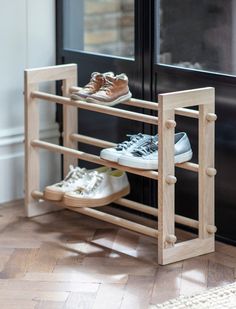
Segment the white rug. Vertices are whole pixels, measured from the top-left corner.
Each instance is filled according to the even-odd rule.
[[[167,301],[161,304],[153,305],[150,306],[149,309],[164,309],[162,308],[169,309],[236,309],[236,281],[235,283],[228,285],[210,289],[204,292],[190,296],[181,296],[177,298]]]

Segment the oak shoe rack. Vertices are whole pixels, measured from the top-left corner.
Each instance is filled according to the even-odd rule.
[[[214,222],[214,177],[216,173],[214,166],[214,135],[216,115],[215,110],[214,88],[210,87],[162,94],[158,95],[158,103],[141,100],[133,98],[123,104],[158,111],[158,117],[111,107],[79,101],[74,101],[69,98],[70,92],[77,89],[77,64],[72,64],[25,70],[25,203],[26,215],[30,217],[39,215],[56,210],[61,207],[67,208],[73,211],[120,226],[139,233],[158,238],[158,263],[163,265],[215,251],[215,236],[216,228]],[[69,208],[61,202],[55,203],[44,199],[43,193],[39,191],[39,179],[40,173],[39,152],[40,148],[63,154],[64,166],[64,174],[68,173],[69,164],[76,166],[79,159],[121,170],[145,177],[157,180],[158,190],[158,209],[123,198],[117,199],[116,204],[158,217],[158,229],[151,228],[92,208]],[[110,142],[78,134],[77,129],[77,108],[147,123],[158,126],[159,143],[158,150],[158,171],[149,171],[126,167],[102,159],[98,156],[77,150],[77,143],[79,142],[103,148],[116,145]],[[175,114],[198,119],[198,154],[199,164],[188,162],[180,164],[174,164],[174,152]],[[198,173],[198,192],[199,198],[198,221],[175,214],[175,199],[174,195],[176,179],[175,174],[175,167]],[[39,99],[52,103],[63,104],[63,122],[64,144],[61,146],[39,140],[39,114],[38,103]],[[177,242],[175,234],[175,222],[198,229],[198,237],[187,241]],[[63,96],[54,95],[39,91],[39,82],[62,80],[62,90]],[[188,107],[198,106],[198,110],[193,110]]]

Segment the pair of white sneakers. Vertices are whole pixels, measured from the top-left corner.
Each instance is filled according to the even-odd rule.
[[[104,166],[93,170],[88,170],[84,168],[76,167],[71,166],[68,175],[61,182],[45,187],[44,194],[45,199],[56,201],[63,201],[66,206],[73,207],[94,207],[107,205],[126,195],[130,193],[130,185],[126,173],[119,170],[112,170]]]
[[[139,169],[150,170],[154,170],[158,169],[158,135],[151,136],[140,133],[136,135],[131,135],[129,141],[125,141],[112,148],[103,149],[100,154],[100,157],[106,160],[116,162],[121,165]],[[191,147],[190,142],[185,132],[181,132],[174,135],[174,163],[182,163],[188,161],[192,158],[193,153]]]

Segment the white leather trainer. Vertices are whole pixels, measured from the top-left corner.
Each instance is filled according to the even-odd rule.
[[[119,157],[118,163],[121,165],[127,166],[139,169],[154,170],[158,169],[158,136],[156,135],[149,141],[143,146],[139,148],[133,150],[132,153],[124,154]],[[185,132],[175,133],[174,140],[174,163],[182,163],[191,160],[192,156],[192,151],[191,147],[190,142],[186,133]]]
[[[106,173],[111,171],[111,169],[104,166],[98,168],[94,170],[88,170],[84,168],[70,166],[70,170],[65,179],[61,181],[58,183],[45,187],[44,194],[45,199],[56,201],[60,201],[63,197],[66,192],[74,190],[78,187],[81,186],[90,179],[89,174],[95,171],[99,174]]]
[[[74,191],[68,192],[64,195],[64,205],[71,207],[92,207],[103,206],[108,204],[130,193],[130,187],[126,172],[115,170],[107,173],[100,173],[94,172],[89,174],[90,180],[85,183],[81,186],[78,186]]]
[[[130,153],[135,149],[137,149],[141,147],[149,141],[151,140],[151,136],[146,134],[138,133],[139,134],[131,135],[127,135],[128,138],[129,136],[129,140],[121,142],[115,147],[103,149],[100,153],[100,157],[103,159],[114,162],[118,162],[118,160],[120,156],[125,154]]]

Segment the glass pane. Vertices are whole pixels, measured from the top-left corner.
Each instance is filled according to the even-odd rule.
[[[95,53],[126,57],[134,57],[134,0],[64,0],[63,4],[64,16],[64,47],[68,49],[81,50]]]
[[[161,38],[156,41],[160,43],[157,49],[157,63],[167,64],[199,70],[204,70],[229,74],[236,74],[236,0],[178,0],[157,0],[158,11],[160,15],[158,30],[158,36]]]

